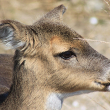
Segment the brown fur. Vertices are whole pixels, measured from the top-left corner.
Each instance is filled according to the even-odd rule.
[[[68,27],[62,23],[62,15],[65,11],[65,8],[62,4],[48,13],[42,18],[38,21],[32,25],[28,26],[15,21],[9,20],[1,21],[0,32],[0,39],[5,43],[10,43],[11,46],[16,49],[14,61],[13,84],[9,95],[5,101],[0,105],[0,110],[46,110],[45,107],[46,100],[50,93],[69,93],[84,90],[103,91],[107,91],[107,87],[109,86],[110,80],[109,68],[110,66],[110,60],[100,54],[91,47],[86,41],[78,39],[78,38],[83,38],[73,30]],[[63,59],[58,55],[66,51],[71,51],[76,54],[71,58],[67,60]],[[12,37],[11,42],[10,42],[9,35]],[[18,44],[22,42],[25,44]],[[76,37],[77,39],[72,39]]]
[[[0,57],[0,94],[4,94],[2,93],[9,91],[10,86],[11,88],[12,80],[12,76],[13,64],[13,60],[12,55],[7,55],[1,54]]]

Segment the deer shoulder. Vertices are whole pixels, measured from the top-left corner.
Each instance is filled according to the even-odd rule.
[[[13,57],[12,59],[13,56],[12,55],[0,54],[0,94],[4,94],[2,93],[9,91],[10,88],[12,83],[12,78],[13,64]]]

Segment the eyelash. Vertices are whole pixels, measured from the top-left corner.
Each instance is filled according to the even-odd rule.
[[[59,58],[60,57],[65,60],[68,60],[74,57],[76,57],[76,54],[74,52],[70,51],[65,51],[67,52],[63,52],[59,54]]]

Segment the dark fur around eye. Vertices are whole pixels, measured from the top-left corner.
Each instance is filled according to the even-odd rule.
[[[59,54],[60,57],[65,60],[68,60],[73,57],[76,57],[75,53],[74,53],[71,51],[65,51],[67,52],[63,52]]]

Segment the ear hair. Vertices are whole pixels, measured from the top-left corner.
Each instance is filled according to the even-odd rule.
[[[35,23],[34,24],[34,25],[40,22],[52,21],[53,22],[61,22],[62,20],[62,15],[65,13],[66,9],[64,5],[61,5],[55,8],[49,12],[37,22]]]
[[[23,28],[21,24],[18,22],[13,21],[9,20],[4,20],[6,21],[1,21],[2,24],[0,26],[0,39],[1,39],[4,44],[5,42],[5,44],[8,48],[17,49],[17,48],[25,45],[25,41],[23,41],[23,38],[20,38],[24,35],[20,36],[21,34],[18,33],[21,33],[17,31],[19,31]],[[22,35],[23,33],[25,32],[21,31]]]

